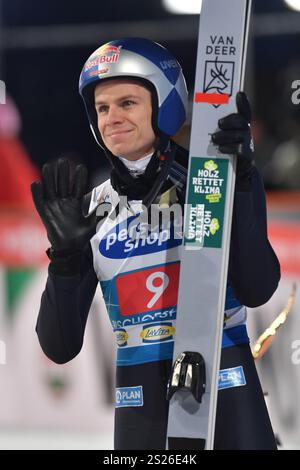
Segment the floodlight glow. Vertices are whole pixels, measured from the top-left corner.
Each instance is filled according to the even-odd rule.
[[[166,10],[172,13],[177,14],[199,14],[201,10],[202,2],[202,0],[163,0],[162,3]]]
[[[292,9],[300,12],[300,0],[284,0],[287,6]]]

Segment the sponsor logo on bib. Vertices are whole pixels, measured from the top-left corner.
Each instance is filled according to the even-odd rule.
[[[175,334],[175,329],[172,325],[172,323],[164,323],[166,324],[160,323],[162,324],[158,324],[149,326],[145,326],[140,334],[141,338],[143,339],[143,343],[151,343],[164,341],[173,339],[173,335]]]
[[[117,345],[120,347],[126,346],[127,344],[128,338],[129,336],[125,329],[119,329],[114,331],[116,339]]]
[[[123,259],[132,256],[139,256],[162,251],[176,247],[182,244],[182,238],[171,223],[170,227],[161,228],[163,230],[151,231],[138,223],[132,225],[132,221],[137,217],[133,216],[122,222],[111,229],[100,242],[99,247],[99,251],[104,257],[114,259]]]

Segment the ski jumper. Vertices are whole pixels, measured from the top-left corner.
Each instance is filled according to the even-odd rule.
[[[58,276],[50,264],[48,281],[42,300],[37,326],[37,331],[43,351],[55,362],[64,363],[73,358],[81,350],[87,317],[97,284],[100,283],[117,344],[116,412],[115,417],[115,449],[165,449],[168,409],[166,386],[171,371],[174,336],[176,332],[177,295],[180,267],[182,213],[175,214],[172,221],[167,219],[156,225],[142,218],[141,200],[132,200],[122,206],[119,196],[108,180],[94,189],[88,200],[88,212],[105,208],[106,213],[82,259],[81,272],[68,276]],[[259,174],[256,169],[252,176],[251,191],[236,193],[234,207],[227,290],[224,317],[224,325],[215,440],[215,449],[276,449],[276,444],[249,346],[249,341],[246,329],[246,305],[252,307],[265,303],[276,289],[280,275],[279,263],[267,237],[264,188]],[[160,196],[183,207],[187,167],[187,152],[177,146],[174,163]],[[194,448],[193,439],[174,443],[174,448]],[[201,283],[200,278],[192,281]]]

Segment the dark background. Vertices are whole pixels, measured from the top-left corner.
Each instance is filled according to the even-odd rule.
[[[101,44],[117,37],[142,35],[161,43],[172,51],[182,65],[186,77],[189,90],[193,91],[197,37],[198,17],[193,15],[172,15],[165,11],[160,0],[145,2],[134,0],[111,0],[106,2],[93,0],[78,1],[62,0],[1,0],[0,78],[6,82],[7,91],[14,99],[21,113],[23,126],[21,137],[32,159],[39,167],[46,161],[64,154],[83,160],[92,171],[107,165],[92,137],[78,90],[78,79],[83,64],[92,51]],[[291,102],[291,82],[300,78],[300,68],[298,64],[300,56],[300,14],[288,9],[282,0],[254,0],[246,81],[246,89],[251,99],[256,123],[258,123],[258,161],[263,161],[268,157],[263,152],[270,152],[281,142],[289,138],[297,121],[299,112]]]

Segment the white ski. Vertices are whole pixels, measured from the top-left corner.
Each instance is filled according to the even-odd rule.
[[[168,394],[170,401],[167,441],[167,448],[176,448],[176,438],[197,439],[197,448],[213,449],[219,371],[224,315],[233,202],[234,193],[236,157],[221,155],[211,143],[210,134],[217,130],[218,119],[236,111],[235,98],[237,91],[242,90],[244,74],[251,0],[203,0],[200,19],[194,101],[193,110],[186,203],[183,248],[182,252],[174,353],[173,373],[168,386]]]

